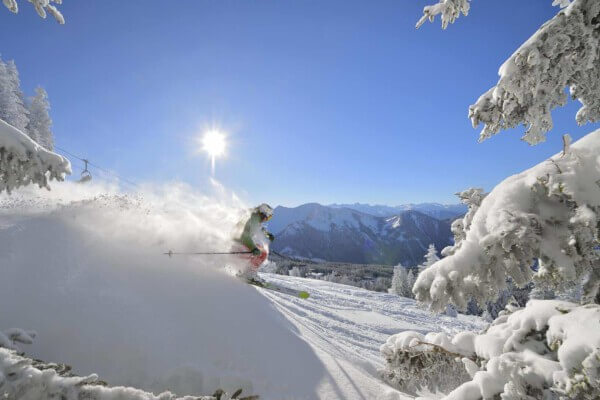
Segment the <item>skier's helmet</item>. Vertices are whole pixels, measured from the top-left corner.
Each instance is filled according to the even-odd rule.
[[[264,203],[255,208],[255,211],[258,212],[265,221],[271,219],[273,215],[273,210],[268,204]]]

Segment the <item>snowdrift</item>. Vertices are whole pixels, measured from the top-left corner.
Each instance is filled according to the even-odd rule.
[[[184,251],[229,250],[229,234],[243,211],[238,201],[223,190],[219,199],[203,197],[182,186],[171,185],[168,190],[148,191],[143,197],[119,194],[114,188],[61,183],[54,185],[53,192],[0,196],[0,312],[0,327],[20,327],[37,331],[38,335],[33,344],[25,348],[27,354],[45,360],[70,364],[78,375],[96,373],[111,385],[125,385],[156,392],[170,390],[178,395],[212,393],[219,387],[231,392],[239,388],[266,398],[317,398],[315,391],[325,372],[321,363],[309,346],[295,334],[295,328],[272,307],[271,303],[254,288],[231,278],[224,267],[230,260],[214,257],[168,257],[161,254],[168,249]]]

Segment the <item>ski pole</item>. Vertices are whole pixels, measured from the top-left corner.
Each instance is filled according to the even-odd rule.
[[[171,250],[167,252],[162,254],[171,257],[174,255],[223,255],[242,254],[249,254],[253,253],[250,251],[246,251],[226,252],[174,252]]]

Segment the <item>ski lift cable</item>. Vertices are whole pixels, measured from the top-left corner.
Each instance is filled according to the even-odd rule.
[[[87,174],[91,175],[89,170],[88,169],[88,164],[87,164],[83,161],[81,161],[74,158],[70,160],[73,167],[74,166],[78,166],[82,170],[81,174],[84,175],[87,173]]]
[[[55,145],[55,149],[60,151],[66,154],[83,162],[86,166],[88,165],[116,177],[120,180],[134,187],[138,188],[139,186],[138,184],[122,177],[116,173],[91,162],[90,160],[76,155],[69,151],[65,149]]]
[[[69,151],[58,146],[55,146],[56,149],[65,153],[83,162],[88,165],[98,169],[108,174],[112,175],[116,177],[120,180],[134,187],[139,187],[139,185],[127,179],[122,177],[116,173],[100,166],[88,160],[76,155]]]

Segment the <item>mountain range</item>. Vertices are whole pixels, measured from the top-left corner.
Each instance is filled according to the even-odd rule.
[[[453,204],[449,205],[436,203],[407,204],[395,206],[379,205],[374,205],[359,203],[354,203],[352,204],[332,204],[328,207],[339,208],[348,208],[368,214],[378,216],[393,216],[403,212],[412,210],[417,211],[438,219],[452,219],[464,215],[467,211],[466,205],[462,204]]]
[[[434,244],[439,251],[452,243],[449,218],[455,218],[463,213],[452,213],[453,208],[433,207],[428,212],[447,211],[442,216],[444,220],[437,219],[413,207],[402,209],[384,206],[354,205],[347,207],[341,205],[325,206],[315,203],[309,203],[294,208],[276,207],[273,218],[268,224],[268,229],[275,234],[276,238],[272,246],[275,251],[294,258],[303,258],[318,261],[332,261],[365,264],[379,264],[394,265],[401,263],[406,266],[412,266],[420,264],[429,244]],[[373,213],[356,210],[358,206]]]

